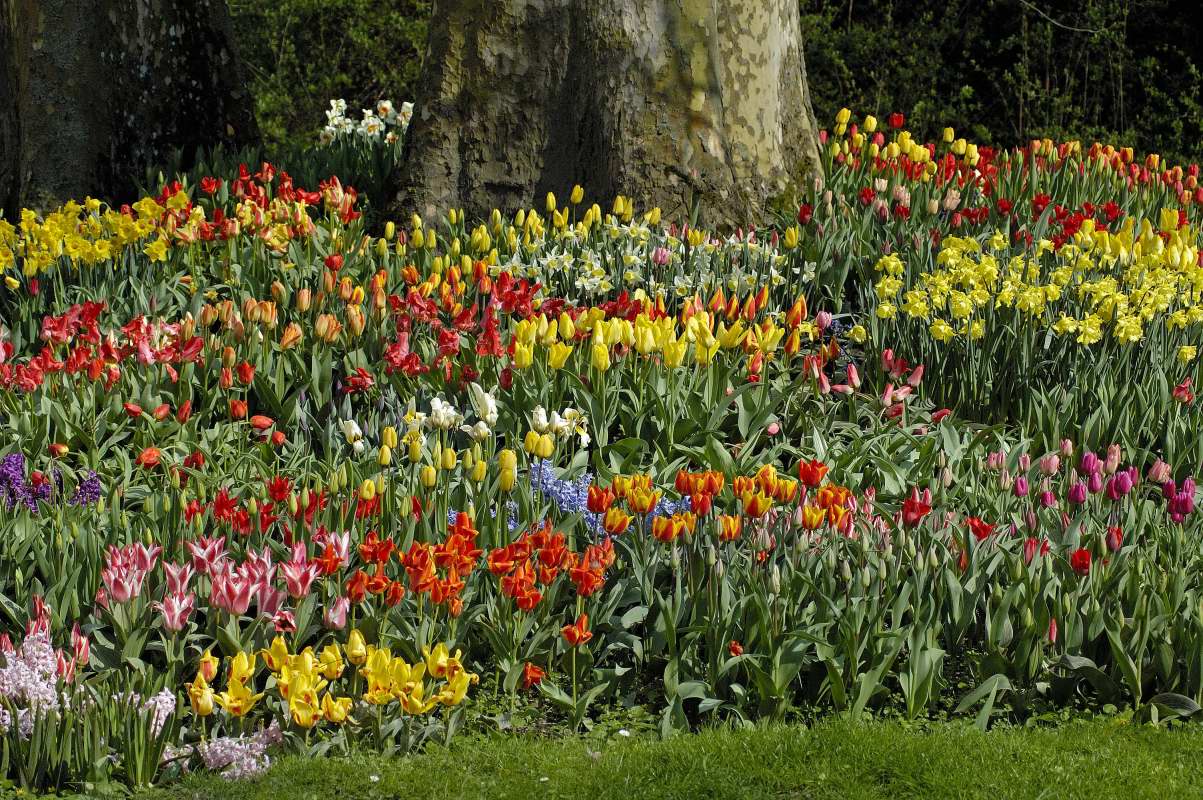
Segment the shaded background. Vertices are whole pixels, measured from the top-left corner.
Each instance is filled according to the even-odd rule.
[[[911,130],[933,137],[947,124],[978,144],[1014,145],[1034,137],[1097,140],[1161,154],[1177,163],[1198,160],[1203,153],[1203,12],[1201,3],[1166,0],[842,0],[801,0],[802,27],[812,95],[820,125],[828,125],[841,105],[880,117],[897,110],[908,114]],[[330,98],[345,97],[350,117],[381,98],[412,101],[432,3],[421,0],[229,0],[238,46],[251,79],[258,121],[269,153],[304,146],[316,141]]]

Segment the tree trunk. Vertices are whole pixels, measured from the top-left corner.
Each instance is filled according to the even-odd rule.
[[[149,165],[166,161],[177,149],[183,151],[186,166],[199,148],[222,142],[237,145],[256,137],[251,98],[232,44],[232,32],[225,0],[0,0],[0,149],[0,203],[11,218],[22,205],[41,207],[85,194],[127,196]]]
[[[395,211],[430,213],[454,205],[478,213],[529,205],[547,191],[564,192],[578,182],[597,201],[623,194],[681,219],[695,210],[709,223],[733,225],[761,218],[775,201],[790,202],[803,182],[819,173],[817,130],[807,89],[797,0],[612,0],[602,3],[579,0],[435,0],[415,116],[407,135],[404,176]]]

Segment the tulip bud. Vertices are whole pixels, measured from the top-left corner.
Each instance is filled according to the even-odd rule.
[[[391,448],[386,444],[382,444],[379,450],[378,459],[379,466],[384,467],[388,467],[391,463]]]
[[[433,466],[425,465],[420,469],[420,478],[422,485],[426,488],[433,488],[437,482],[437,473]]]

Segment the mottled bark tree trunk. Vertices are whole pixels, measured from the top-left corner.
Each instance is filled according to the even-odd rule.
[[[124,196],[151,164],[160,163],[177,148],[190,160],[197,148],[223,142],[239,145],[256,137],[252,103],[233,45],[226,0],[0,0],[0,187],[0,203],[10,216],[21,206],[42,206],[85,194]]]
[[[549,190],[562,193],[578,182],[597,200],[622,193],[680,218],[696,208],[708,223],[735,224],[759,218],[775,200],[788,201],[819,169],[816,127],[807,90],[797,0],[435,0],[419,95],[407,140],[404,175],[395,211],[428,213],[454,205],[479,213],[495,206],[508,209],[530,204]]]

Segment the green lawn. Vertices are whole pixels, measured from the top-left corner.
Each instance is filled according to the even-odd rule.
[[[190,798],[290,800],[358,798],[571,798],[575,800],[651,800],[655,798],[979,798],[1179,798],[1203,796],[1203,730],[1193,726],[1171,730],[1135,726],[1118,719],[1031,730],[1000,729],[984,734],[960,724],[936,724],[927,732],[911,731],[891,722],[855,726],[831,721],[813,728],[781,727],[744,731],[711,731],[664,741],[618,739],[610,742],[506,736],[471,739],[406,760],[361,756],[350,759],[284,759],[258,781],[231,784],[212,777],[196,777],[138,798]]]

